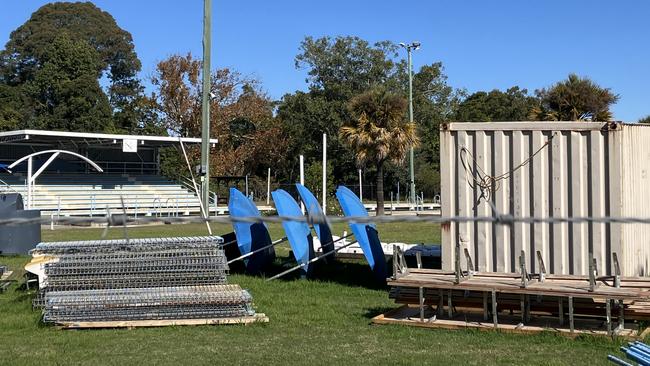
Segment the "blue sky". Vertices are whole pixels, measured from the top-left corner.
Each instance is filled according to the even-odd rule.
[[[356,35],[370,41],[389,40],[396,42],[419,40],[423,46],[414,56],[415,67],[437,61],[443,61],[451,85],[469,91],[503,89],[516,85],[532,90],[550,85],[573,72],[589,77],[620,95],[621,99],[613,109],[615,119],[633,122],[650,113],[650,2],[642,0],[600,1],[556,1],[399,1],[367,0],[287,1],[251,0],[229,1],[213,0],[213,66],[227,66],[258,77],[271,97],[280,98],[283,94],[306,88],[304,70],[296,70],[293,63],[300,42],[305,36]],[[142,78],[150,76],[157,62],[172,54],[191,52],[201,57],[202,0],[94,0],[95,4],[112,14],[120,26],[132,33],[138,55],[143,63]],[[35,10],[49,1],[33,0],[0,0],[0,44],[5,45],[11,31],[26,21]]]

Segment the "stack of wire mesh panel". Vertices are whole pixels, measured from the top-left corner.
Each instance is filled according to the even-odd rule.
[[[223,240],[219,237],[179,237],[175,238],[160,238],[41,243],[31,253],[35,256],[49,256],[55,258],[46,264],[39,294],[33,303],[43,308],[45,321],[59,323],[74,322],[217,318],[250,316],[254,314],[251,295],[237,285],[227,285],[227,261],[221,246]]]
[[[52,292],[46,295],[46,310],[44,316],[44,321],[59,322],[75,322],[181,319],[194,319],[250,316],[255,314],[250,305],[252,300],[249,294],[236,285],[209,285],[207,286],[186,286],[172,287],[83,290]]]

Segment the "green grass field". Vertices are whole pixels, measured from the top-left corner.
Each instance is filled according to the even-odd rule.
[[[608,353],[618,354],[619,341],[588,337],[571,340],[552,334],[532,335],[518,335],[490,332],[420,329],[402,326],[378,326],[370,324],[370,318],[396,306],[388,297],[386,288],[371,285],[369,269],[362,262],[346,261],[331,266],[319,273],[317,280],[301,280],[293,279],[268,282],[261,278],[237,274],[230,276],[229,281],[251,290],[257,310],[269,315],[270,323],[244,326],[212,326],[64,331],[41,323],[39,313],[31,309],[32,294],[20,289],[18,283],[0,296],[0,364],[20,365],[25,364],[92,364],[174,364],[179,365],[194,364],[303,365],[366,364],[499,365],[525,364],[538,365],[592,365],[607,364],[606,357]],[[439,243],[439,227],[401,223],[378,225],[382,241]],[[129,237],[206,235],[203,225],[164,225],[129,229]],[[90,239],[99,239],[102,229],[58,229],[43,231],[43,241]],[[18,271],[28,260],[27,256],[0,257],[0,262]],[[273,238],[280,238],[282,232],[279,225],[269,225]],[[122,229],[113,229],[107,235],[112,238],[123,237]],[[224,233],[229,228],[214,224],[215,233]],[[335,233],[341,233],[344,226],[334,226]],[[277,252],[288,254],[286,249]]]

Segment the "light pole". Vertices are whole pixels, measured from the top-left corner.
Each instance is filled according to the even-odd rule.
[[[204,0],[203,46],[202,84],[202,124],[201,165],[201,190],[200,194],[202,198],[203,211],[206,219],[209,215],[209,191],[210,185],[209,160],[210,138],[210,63],[211,41],[211,0]]]
[[[409,44],[401,43],[399,45],[407,50],[408,58],[408,68],[409,90],[409,122],[413,124],[413,105],[412,82],[412,51],[420,49],[420,42],[413,42]],[[412,204],[415,205],[415,193],[414,170],[414,149],[412,146],[409,153],[410,159],[409,163],[410,177],[410,197],[409,199]]]

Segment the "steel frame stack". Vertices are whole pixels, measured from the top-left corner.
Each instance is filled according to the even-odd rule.
[[[223,240],[219,237],[180,237],[176,238],[157,238],[41,243],[32,252],[33,256],[51,256],[53,260],[44,265],[44,278],[34,305],[43,308],[43,321],[67,325],[72,322],[114,322],[160,320],[240,318],[255,316],[251,295],[237,285],[227,285],[228,263],[221,247]]]
[[[393,275],[387,282],[392,288],[389,296],[399,303],[407,305],[400,314],[395,311],[377,318],[377,323],[391,323],[408,313],[408,322],[434,327],[454,328],[473,327],[485,329],[490,327],[506,330],[525,330],[528,324],[545,324],[541,326],[535,325],[535,329],[550,328],[573,335],[581,332],[579,321],[593,334],[632,336],[638,336],[632,328],[626,326],[625,320],[650,320],[650,278],[622,277],[618,268],[618,263],[615,253],[612,259],[616,271],[614,276],[599,276],[596,261],[590,263],[590,276],[546,274],[541,254],[537,253],[540,272],[534,273],[528,272],[524,262],[525,252],[520,255],[520,273],[474,272],[470,257],[466,254],[467,270],[461,270],[460,250],[456,249],[456,271],[422,269],[418,257],[418,268],[407,268],[401,249],[395,248]],[[511,321],[517,318],[514,328],[500,321],[501,318]],[[453,320],[462,311],[464,320]],[[598,323],[598,327],[593,327],[587,322]],[[568,317],[568,328],[563,328]]]

